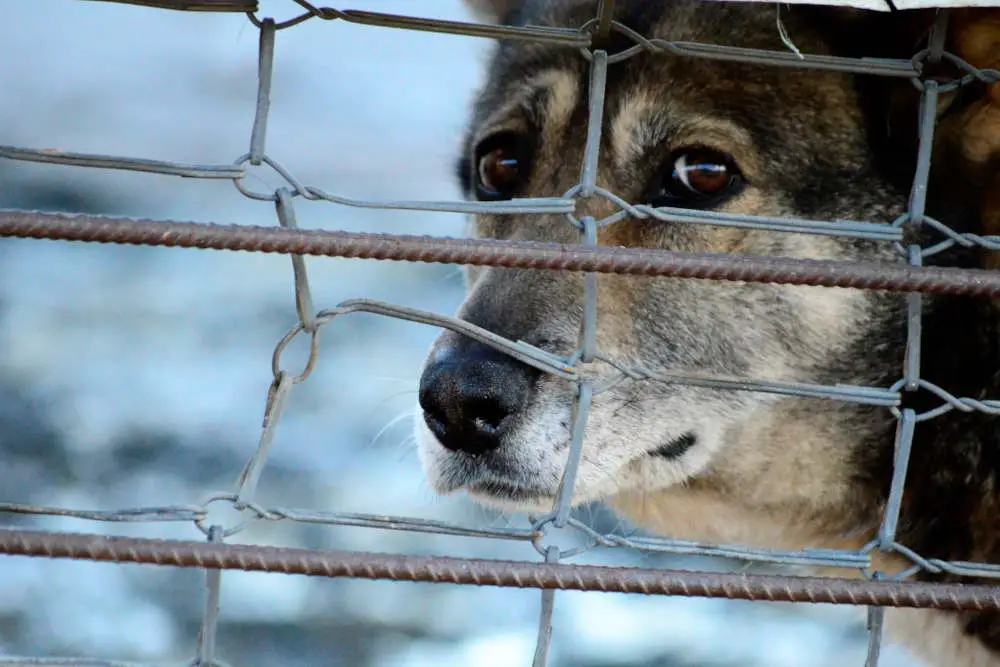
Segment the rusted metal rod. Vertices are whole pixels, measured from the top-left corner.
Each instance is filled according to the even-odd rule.
[[[1000,297],[1000,273],[981,270],[783,258],[684,253],[661,250],[543,243],[346,232],[151,220],[86,215],[0,210],[0,237],[12,237],[206,249],[458,264],[533,269],[559,270],[800,285],[836,286],[877,290]]]
[[[22,530],[0,530],[0,554],[123,563],[133,563],[367,579],[480,585],[506,587],[612,592],[796,602],[907,607],[930,607],[954,610],[1000,610],[1000,588],[978,585],[875,581],[828,578],[715,573],[441,557],[426,557],[210,543]]]

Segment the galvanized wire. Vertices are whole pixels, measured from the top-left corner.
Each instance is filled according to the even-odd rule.
[[[99,1],[136,5],[154,8],[187,11],[216,12],[256,12],[258,8],[258,0],[101,0]]]
[[[205,568],[205,607],[193,667],[222,666],[217,639],[222,572],[226,569],[543,589],[534,667],[545,667],[550,653],[557,589],[869,605],[867,667],[878,664],[885,605],[960,610],[1000,610],[1000,587],[902,582],[919,571],[1000,580],[1000,565],[927,559],[895,540],[915,426],[952,410],[1000,415],[1000,400],[956,396],[920,375],[922,293],[1000,297],[1000,273],[924,266],[924,259],[954,246],[1000,250],[1000,237],[955,232],[925,213],[938,96],[972,82],[1000,82],[998,71],[976,68],[945,50],[947,11],[940,11],[927,47],[908,60],[857,59],[651,39],[613,20],[615,1],[600,0],[595,17],[579,29],[526,26],[494,26],[316,6],[306,0],[291,0],[298,13],[284,20],[258,17],[256,2],[233,0],[110,0],[167,9],[244,12],[259,31],[256,107],[247,152],[228,164],[187,164],[141,158],[0,146],[0,158],[81,167],[124,170],[188,178],[229,180],[249,199],[275,204],[277,228],[0,210],[0,237],[12,237],[281,253],[291,255],[297,322],[275,347],[260,436],[231,492],[213,493],[195,505],[86,510],[0,502],[0,512],[107,522],[186,522],[205,533],[206,543],[0,529],[0,553]],[[531,519],[530,529],[469,527],[422,519],[261,506],[253,499],[293,387],[307,379],[318,361],[322,328],[358,311],[449,329],[488,344],[540,370],[577,384],[567,463],[551,513]],[[531,40],[578,48],[590,67],[588,128],[579,184],[560,197],[493,202],[356,200],[305,184],[267,152],[266,140],[278,32],[313,19],[496,39]],[[569,512],[592,398],[625,381],[649,381],[843,401],[883,407],[898,420],[892,480],[883,521],[874,540],[858,551],[818,549],[783,551],[596,532]],[[642,52],[793,68],[846,72],[909,79],[921,94],[919,150],[907,212],[895,221],[818,221],[736,215],[631,204],[596,184],[608,69]],[[596,342],[598,273],[845,287],[907,292],[907,340],[901,379],[890,387],[826,386],[745,378],[697,377],[681,370],[627,366],[602,354]],[[585,295],[578,350],[568,358],[498,335],[459,319],[368,300],[351,300],[325,310],[315,310],[303,254],[584,272]],[[690,224],[845,237],[893,244],[906,263],[878,264],[692,254],[659,250],[598,247],[597,229],[617,221],[648,218]],[[295,198],[354,207],[470,213],[561,214],[580,233],[580,244],[524,243],[298,229]],[[228,544],[224,540],[261,521],[284,521],[520,541],[534,546],[544,563],[316,551]],[[753,563],[845,569],[866,574],[867,580],[667,571],[564,564],[563,560],[595,548],[625,548],[656,553],[721,557]],[[310,354],[303,368],[288,371],[282,362],[283,351],[300,333],[310,337]],[[270,193],[251,190],[245,183],[248,166],[272,169],[284,183]],[[6,658],[0,665],[119,665],[110,661],[67,658]],[[907,558],[913,566],[891,579],[872,568],[876,551]],[[574,217],[578,200],[600,196],[617,209],[604,219]],[[960,74],[948,82],[923,77],[924,62],[949,62]],[[902,406],[905,395],[920,391],[938,397],[940,404],[921,413]],[[611,55],[591,45],[612,31],[631,41],[633,46]],[[584,545],[563,551],[545,543],[554,530],[572,530]],[[908,228],[933,229],[941,238],[927,247],[903,242]],[[239,522],[228,526],[209,523],[211,506],[220,504],[238,512]],[[601,371],[601,380],[584,379],[583,366]]]
[[[240,530],[258,521],[285,521],[332,526],[362,527],[374,529],[479,538],[535,542],[545,536],[546,524],[552,522],[550,516],[527,529],[468,526],[426,519],[279,507],[265,507],[252,502],[240,502],[236,494],[216,493],[204,499],[201,504],[183,508],[128,508],[112,511],[67,510],[63,508],[0,503],[0,512],[42,516],[65,517],[104,522],[132,522],[155,521],[192,522],[204,527],[212,504],[223,504],[244,515],[239,524]],[[817,568],[840,568],[846,570],[866,570],[872,567],[871,553],[877,547],[875,542],[860,550],[808,549],[800,551],[784,551],[750,548],[737,545],[719,545],[656,537],[598,533],[578,519],[570,517],[565,524],[586,538],[586,550],[598,547],[628,549],[637,551],[685,556],[701,555],[752,563],[767,563],[788,566],[805,566]],[[923,570],[935,573],[946,572],[960,576],[1000,579],[1000,565],[924,559],[896,542],[887,542],[884,548],[910,559]]]
[[[5,667],[153,667],[152,665],[130,662],[114,661],[85,658],[64,658],[12,656],[0,656],[0,666]]]

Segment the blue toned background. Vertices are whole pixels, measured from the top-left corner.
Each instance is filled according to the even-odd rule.
[[[194,503],[211,491],[228,490],[256,445],[274,344],[295,321],[290,261],[280,256],[4,240],[0,242],[0,501],[95,509]],[[257,31],[243,16],[185,13],[75,0],[1,1],[0,38],[0,144],[201,163],[228,163],[246,151],[255,104]],[[467,104],[477,83],[486,40],[312,21],[278,34],[267,151],[304,182],[349,197],[383,199],[458,199],[451,173]],[[234,667],[309,666],[395,667],[505,667],[531,664],[539,607],[538,591],[228,573],[223,576],[219,655]],[[410,419],[419,369],[435,330],[369,315],[353,315],[324,329],[319,366],[308,382],[294,389],[260,485],[263,505],[402,515],[495,525],[518,519],[490,515],[462,498],[437,499],[422,479],[411,436]],[[861,667],[866,636],[859,615],[846,608],[570,593],[557,596],[553,667]],[[70,655],[180,664],[192,658],[202,610],[203,575],[198,571],[0,557],[0,655]],[[229,183],[0,161],[0,206],[275,225],[273,205],[244,199]],[[317,308],[360,296],[451,314],[462,297],[457,267],[307,259]],[[290,546],[537,559],[529,545],[279,523],[251,527],[238,540]],[[300,226],[367,231],[461,235],[459,215],[362,210],[298,201]],[[22,520],[4,514],[0,520],[64,530],[196,539],[202,536],[190,524],[100,525],[69,519]],[[456,19],[468,18],[458,0],[365,0],[354,8]],[[590,562],[686,565],[633,553],[591,554]],[[262,15],[289,17],[296,8],[285,0],[264,1]],[[249,185],[267,191],[279,184],[264,170],[253,170]],[[882,667],[912,666],[897,649],[885,649]],[[297,347],[290,352],[290,368],[303,358]]]

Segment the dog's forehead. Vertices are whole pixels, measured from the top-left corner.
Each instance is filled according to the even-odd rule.
[[[586,103],[589,63],[577,48],[538,42],[514,40],[501,43],[494,52],[475,112],[474,125],[481,126],[510,110],[517,109],[552,120],[552,108],[565,111],[571,102]],[[699,42],[760,49],[785,49],[773,7],[739,3],[692,1],[618,3],[614,20],[646,37],[676,42]],[[774,68],[746,66],[737,63],[703,60],[662,53],[637,55],[609,67],[607,98],[626,97],[641,88],[645,96],[656,92],[664,105],[679,97],[697,105],[699,97],[712,105],[713,94],[722,103],[755,89],[782,87],[787,72]],[[509,19],[516,24],[578,28],[593,19],[598,4],[593,0],[526,1]],[[817,53],[828,51],[806,21],[792,21],[796,38],[807,51]],[[594,45],[614,54],[636,45],[634,39],[616,30],[606,39]],[[734,85],[744,83],[750,86],[742,91]],[[805,15],[800,11],[797,20]]]

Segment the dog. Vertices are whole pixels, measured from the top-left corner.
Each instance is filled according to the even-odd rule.
[[[909,80],[693,58],[643,51],[608,66],[597,185],[634,204],[825,221],[894,221],[905,213],[917,157],[918,92]],[[884,516],[892,476],[897,420],[886,407],[640,380],[608,384],[592,398],[572,504],[603,502],[640,527],[668,537],[779,549],[821,548],[858,549],[874,540]],[[597,278],[597,348],[617,365],[704,376],[888,388],[903,376],[908,296],[878,291],[601,274]],[[549,512],[569,454],[576,384],[542,372],[449,330],[433,344],[420,380],[417,437],[421,464],[432,487],[442,495],[463,490],[478,502],[509,510]],[[589,64],[577,47],[510,39],[496,42],[462,143],[456,176],[470,200],[486,201],[563,195],[579,182],[587,137]],[[917,424],[895,539],[927,558],[1000,563],[1000,430],[992,415],[953,410]],[[803,53],[861,57],[909,58],[926,45],[933,12],[879,12],[784,4],[778,17],[774,4],[666,0],[616,3],[614,20],[646,37],[784,51],[788,39]],[[465,269],[467,292],[458,317],[495,333],[569,358],[578,349],[586,279],[582,273],[476,267]],[[598,229],[597,242],[609,246],[898,264],[907,260],[891,242],[625,217]],[[987,299],[924,295],[921,377],[962,398],[1000,398],[1000,342],[996,304]],[[969,159],[967,124],[984,86],[976,84],[941,96],[926,212],[958,232],[981,232],[985,191],[998,161]],[[888,634],[936,667],[1000,667],[1000,614],[890,608],[885,615]],[[486,23],[580,28],[597,15],[597,0],[466,0],[477,19]],[[563,214],[471,216],[469,235],[493,239],[579,243],[581,234]],[[926,258],[925,263],[972,268],[989,266],[991,254],[957,246]],[[605,196],[579,200],[576,215],[605,218],[618,210]],[[904,391],[904,406],[921,414],[944,403],[929,391]],[[625,32],[594,35],[594,46],[614,55],[634,45]],[[892,575],[913,565],[900,555],[875,551],[875,568]],[[612,365],[597,361],[580,365],[580,374],[598,385],[616,373]],[[934,245],[944,237],[926,226],[907,230],[904,244]],[[920,573],[921,579],[955,581],[951,575]]]

